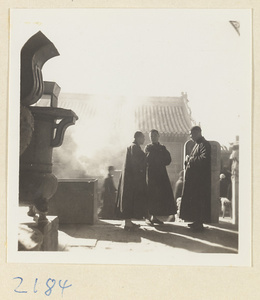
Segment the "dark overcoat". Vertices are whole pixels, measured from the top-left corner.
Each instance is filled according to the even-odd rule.
[[[197,221],[204,223],[210,222],[210,214],[211,192],[211,148],[210,144],[203,136],[195,143],[188,160],[186,164],[184,186],[183,190],[180,214],[181,219],[194,222]]]
[[[164,216],[176,214],[176,206],[170,181],[167,173],[166,166],[171,163],[171,156],[169,152],[164,145],[162,145],[159,143],[155,143],[149,144],[145,147],[145,152],[147,157],[148,177],[148,201],[147,199],[148,210],[151,215]]]
[[[119,182],[117,199],[116,206],[116,217],[123,219],[129,219],[133,218],[140,219],[144,217],[145,213],[145,206],[147,193],[146,174],[146,157],[140,146],[134,142],[127,148],[125,161],[122,172]]]
[[[117,190],[114,184],[113,177],[111,174],[108,174],[104,181],[101,198],[103,202],[102,208],[101,211],[101,217],[107,219],[114,219],[115,217],[115,212],[116,192]]]

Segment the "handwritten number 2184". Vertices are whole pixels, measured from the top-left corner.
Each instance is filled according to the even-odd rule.
[[[46,286],[49,288],[45,291],[45,295],[50,296],[54,287],[56,283],[56,280],[54,279],[49,278],[46,282]],[[16,277],[12,279],[17,279],[21,281],[19,282],[18,286],[13,290],[17,293],[27,293],[27,291],[23,290],[20,289],[20,285],[21,286],[23,282],[23,278],[21,277]],[[67,285],[65,284],[67,284],[67,280],[64,281],[63,286],[62,284],[62,280],[59,280],[59,287],[62,289],[61,294],[63,297],[63,293],[65,289],[71,287],[72,285],[73,284]],[[35,293],[39,292],[37,290],[37,286],[38,278],[36,278],[35,281],[34,285],[34,289],[33,292]]]

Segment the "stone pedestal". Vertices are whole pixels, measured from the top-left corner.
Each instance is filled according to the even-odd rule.
[[[220,186],[219,179],[221,168],[221,148],[219,143],[215,141],[210,141],[211,149],[211,223],[218,223],[219,221],[220,207],[220,201],[219,203],[220,195]]]
[[[47,240],[54,239],[53,233],[56,229],[58,222],[45,218],[48,211],[48,201],[54,194],[57,188],[57,179],[52,173],[52,154],[53,148],[61,146],[64,136],[66,130],[70,125],[74,125],[78,118],[74,112],[70,110],[57,107],[60,88],[55,82],[43,81],[42,68],[45,62],[59,54],[53,43],[40,31],[39,31],[28,40],[21,49],[20,88],[20,156],[19,183],[19,205],[28,205],[30,208],[30,213],[33,217],[34,206],[40,216],[39,223],[44,236],[43,247],[47,249],[52,248],[55,250],[55,245],[49,244],[45,247],[45,238],[47,235]],[[38,106],[38,102],[42,96],[51,96],[50,106]]]
[[[43,235],[39,230],[35,228],[31,228],[30,225],[20,224],[18,228],[18,251],[40,251],[43,243]]]
[[[238,224],[239,216],[238,201],[239,203],[239,182],[238,177],[237,175],[233,175],[231,178],[232,184],[232,223],[237,225]]]
[[[49,214],[53,215],[57,215],[59,218],[60,224],[94,224],[97,220],[97,205],[97,183],[98,183],[97,179],[59,179],[58,182],[58,187],[56,192],[50,200],[49,205]]]
[[[232,147],[232,152],[230,158],[232,162],[231,168],[231,172],[232,176],[231,175],[232,187],[232,223],[237,225],[239,221],[239,138],[237,135],[236,140]]]
[[[47,224],[39,224],[38,229],[42,232],[43,236],[43,242],[41,250],[44,251],[57,251],[58,249],[58,236],[59,220],[57,216],[48,216],[48,222],[45,223]]]
[[[58,251],[58,236],[59,220],[57,216],[48,216],[47,221],[42,223],[37,224],[33,218],[26,215],[27,207],[20,207],[19,209],[22,217],[20,221],[18,232],[18,251]]]

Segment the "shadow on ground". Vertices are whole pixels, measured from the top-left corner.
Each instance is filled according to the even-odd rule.
[[[67,225],[60,225],[60,240],[63,239],[60,243],[60,250],[65,250],[67,246],[85,246],[92,249],[102,247],[106,249],[115,249],[124,243],[126,248],[131,245],[131,251],[134,247],[139,250],[141,249],[148,250],[172,247],[176,249],[181,249],[192,252],[199,253],[238,253],[238,232],[232,225],[223,223],[207,225],[203,232],[194,232],[183,223],[175,222],[153,227],[147,225],[142,221],[137,222],[142,226],[136,232],[126,232],[121,225],[121,221],[99,220],[98,224],[92,225],[73,224]]]
[[[190,229],[182,226],[171,225],[167,224],[162,226],[156,226],[156,231],[146,230],[142,231],[142,237],[153,241],[157,243],[162,243],[168,246],[176,248],[181,248],[192,252],[203,253],[237,253],[238,243],[238,234],[235,232],[225,231],[214,228],[207,226],[203,232],[194,232]]]

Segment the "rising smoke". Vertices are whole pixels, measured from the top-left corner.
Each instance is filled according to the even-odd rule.
[[[132,142],[135,129],[133,105],[131,101],[108,97],[89,96],[85,99],[78,100],[74,96],[74,101],[65,101],[61,94],[59,101],[59,107],[70,108],[78,115],[79,119],[76,124],[68,128],[65,134],[64,141],[61,147],[54,149],[53,154],[53,172],[58,179],[81,178],[103,178],[107,173],[108,166],[112,165],[117,169],[121,169],[124,161],[126,148]]]

